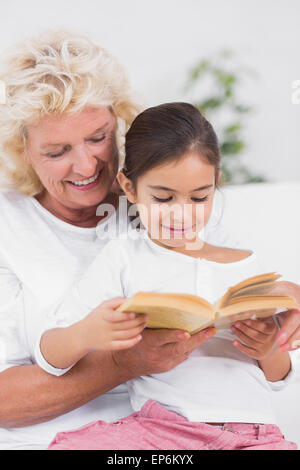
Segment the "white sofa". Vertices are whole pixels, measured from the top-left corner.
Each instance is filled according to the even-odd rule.
[[[300,284],[300,181],[291,183],[274,183],[252,184],[240,186],[230,186],[222,190],[217,196],[216,211],[219,219],[222,215],[222,225],[227,232],[235,235],[241,248],[250,249],[257,252],[260,258],[268,270],[276,271],[282,274],[284,279]],[[279,424],[286,438],[297,443],[300,450],[300,350],[296,352],[299,357],[299,371],[296,381],[281,392],[273,392],[273,399],[278,418]]]

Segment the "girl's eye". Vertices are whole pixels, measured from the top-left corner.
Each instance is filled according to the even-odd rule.
[[[171,196],[167,198],[159,198],[155,196],[152,196],[153,199],[157,202],[162,202],[162,203],[171,201],[172,200],[172,196]]]
[[[208,196],[206,196],[202,198],[190,198],[195,202],[205,202],[208,198]]]

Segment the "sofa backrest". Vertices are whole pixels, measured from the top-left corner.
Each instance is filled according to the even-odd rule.
[[[239,243],[239,247],[256,251],[262,263],[266,267],[266,271],[276,271],[282,274],[283,278],[300,284],[300,182],[292,182],[290,183],[272,183],[250,184],[239,186],[229,186],[216,193],[216,205],[217,219],[221,217],[222,225],[228,234],[235,237]]]

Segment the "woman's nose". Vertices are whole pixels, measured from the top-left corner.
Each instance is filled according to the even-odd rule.
[[[97,158],[83,145],[73,149],[74,154],[73,171],[81,175],[86,177],[90,177],[94,175],[96,171],[98,162]]]

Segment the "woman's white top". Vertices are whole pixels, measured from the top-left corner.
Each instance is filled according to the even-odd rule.
[[[35,364],[34,346],[49,314],[66,294],[70,287],[86,270],[89,265],[110,239],[128,229],[127,206],[125,198],[120,199],[120,210],[113,216],[94,228],[82,228],[68,224],[57,218],[46,210],[33,198],[12,191],[0,194],[0,372],[14,366]],[[10,429],[0,428],[0,449],[31,449],[46,448],[57,432],[72,429],[98,419],[113,421],[132,413],[126,385],[122,385],[75,410],[48,422],[22,428]],[[206,240],[219,245],[233,246],[232,240],[222,232],[222,227],[212,218],[206,230]],[[106,273],[106,266],[101,266],[100,272],[104,277],[105,283],[109,283]]]
[[[148,236],[146,231],[138,232],[133,230],[124,236],[110,242],[95,259],[83,276],[53,313],[45,328],[69,325],[82,318],[103,301],[118,296],[129,297],[139,291],[171,292],[198,295],[213,303],[223,295],[229,287],[247,278],[266,272],[260,265],[254,252],[241,261],[224,264],[192,257],[167,249],[154,243]],[[163,373],[136,378],[128,383],[132,407],[137,412],[148,399],[157,401],[168,409],[184,416],[191,421],[210,422],[276,423],[276,419],[270,403],[270,393],[272,389],[282,388],[291,378],[293,374],[289,374],[287,379],[274,383],[268,383],[257,361],[243,354],[234,347],[232,343],[235,337],[230,330],[220,331],[217,335],[192,352],[188,359],[170,371]],[[41,353],[38,339],[35,350],[37,363],[48,372],[60,375],[64,370],[56,369],[46,362]]]

